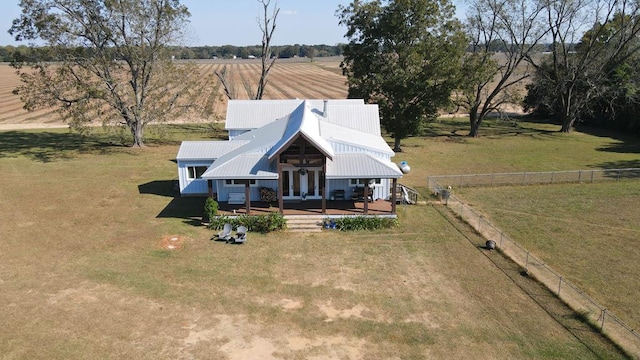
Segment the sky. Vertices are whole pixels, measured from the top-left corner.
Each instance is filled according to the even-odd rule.
[[[262,33],[258,24],[258,18],[262,16],[262,4],[257,0],[182,0],[181,3],[187,6],[191,14],[190,23],[186,31],[185,46],[199,46],[208,45],[212,46],[231,45],[240,46],[257,45],[261,43]],[[338,24],[338,19],[335,15],[339,5],[347,6],[351,0],[272,0],[272,5],[277,3],[280,9],[271,45],[317,45],[321,44],[334,45],[347,42],[344,36],[346,29]],[[11,26],[12,20],[20,16],[19,0],[0,0],[2,7],[0,14],[0,45],[19,45],[24,43],[17,42],[6,32]],[[463,14],[459,4],[464,0],[457,0],[453,2],[458,6],[458,15]]]

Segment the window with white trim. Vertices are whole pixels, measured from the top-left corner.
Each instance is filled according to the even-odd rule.
[[[368,179],[350,179],[350,185],[353,186],[364,186]],[[370,187],[383,185],[382,184],[382,182],[380,178],[375,178],[377,179],[370,179],[373,180],[373,185],[372,183],[368,183]]]
[[[188,179],[192,180],[197,179],[201,179],[201,178],[204,173],[209,168],[206,166],[188,166],[187,169],[188,175]]]
[[[255,186],[257,182],[256,181],[255,179],[245,180],[238,180],[228,179],[226,180],[225,181],[225,186],[231,187],[236,186],[245,186],[248,180],[250,186]]]

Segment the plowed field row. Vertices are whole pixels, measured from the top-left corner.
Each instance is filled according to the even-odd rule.
[[[323,66],[301,60],[301,62],[276,62],[269,75],[267,87],[263,99],[281,99],[304,98],[322,99],[347,98],[347,88],[344,77]],[[210,90],[203,94],[203,102],[215,98],[214,107],[214,113],[217,119],[224,119],[226,112],[227,97],[225,96],[223,87],[219,85],[218,80],[213,71],[220,71],[227,65],[228,80],[235,93],[235,99],[248,99],[252,96],[248,93],[245,85],[250,86],[251,92],[255,92],[260,73],[260,61],[249,61],[230,62],[226,64],[215,62],[198,64],[200,76],[211,76]],[[61,123],[57,116],[52,108],[42,109],[32,112],[28,112],[22,108],[23,105],[18,96],[12,94],[13,89],[20,84],[19,77],[15,74],[15,70],[6,64],[0,64],[0,124],[46,124]]]

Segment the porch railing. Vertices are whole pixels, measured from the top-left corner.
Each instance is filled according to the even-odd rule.
[[[398,198],[400,202],[410,204],[416,204],[418,200],[418,192],[414,189],[405,185],[401,184],[398,184],[399,193],[395,195],[397,200]]]

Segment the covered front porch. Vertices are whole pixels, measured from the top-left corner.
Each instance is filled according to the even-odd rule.
[[[326,206],[325,213],[323,213],[322,200],[288,201],[283,201],[283,215],[309,215],[340,216],[348,216],[367,215],[384,216],[395,215],[393,203],[391,201],[381,200],[369,201],[365,209],[365,203],[361,201],[343,200],[326,201]],[[263,215],[272,212],[281,212],[277,203],[270,203],[255,201],[250,201],[249,215]],[[230,216],[247,214],[247,206],[244,204],[229,204],[222,201],[219,205],[219,214]]]

